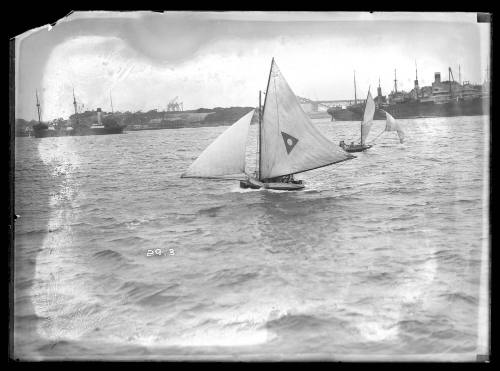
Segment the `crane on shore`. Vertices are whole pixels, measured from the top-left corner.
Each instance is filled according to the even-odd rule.
[[[177,96],[174,98],[168,103],[167,108],[167,112],[170,112],[183,111],[183,102],[178,102],[179,97]]]

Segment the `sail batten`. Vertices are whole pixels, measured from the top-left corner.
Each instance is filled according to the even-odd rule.
[[[372,125],[375,111],[375,104],[370,92],[368,92],[368,96],[367,96],[363,119],[362,123],[361,124],[361,144],[364,144],[369,133]]]
[[[310,121],[309,117],[305,114],[296,97],[273,59],[270,73],[262,117],[261,138],[261,159],[260,178],[265,179],[307,171],[349,159],[354,157],[332,143],[319,132]]]
[[[225,176],[237,176],[245,173],[245,160],[246,144],[250,123],[255,110],[252,110],[241,118],[218,137],[215,141],[211,143],[191,165],[181,177],[206,178],[221,178]]]

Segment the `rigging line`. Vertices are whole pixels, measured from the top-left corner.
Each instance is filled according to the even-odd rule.
[[[379,135],[376,135],[378,136],[374,138],[370,143],[370,144],[374,143],[375,140],[381,135],[385,132],[385,128]]]
[[[339,166],[343,165],[348,162],[344,160],[342,161],[340,161],[330,165],[326,165],[329,166],[331,166],[333,170],[337,169]],[[310,177],[313,179],[316,177],[314,176]]]

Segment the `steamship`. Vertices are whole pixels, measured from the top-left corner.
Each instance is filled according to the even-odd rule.
[[[396,70],[395,69],[394,89],[387,97],[383,96],[379,81],[379,85],[377,89],[377,95],[374,99],[376,105],[375,120],[385,120],[385,114],[380,110],[385,110],[395,117],[400,118],[445,117],[484,115],[489,114],[490,105],[489,98],[489,80],[485,81],[483,85],[469,83],[468,81],[461,82],[455,82],[451,68],[448,68],[449,77],[447,81],[441,81],[441,72],[435,72],[434,81],[431,86],[419,87],[417,70],[413,89],[408,93],[404,91],[398,91],[397,86]],[[344,109],[331,109],[327,111],[336,121],[357,121],[362,120],[364,109],[364,103],[356,100],[354,104]]]
[[[125,126],[121,125],[110,115],[103,117],[101,108],[97,108],[96,114],[97,118],[97,122],[93,122],[90,126],[80,122],[78,115],[76,99],[73,92],[75,113],[73,116],[73,126],[65,126],[61,125],[57,126],[41,122],[40,107],[38,99],[38,95],[36,95],[37,101],[38,117],[39,121],[37,125],[33,125],[33,135],[37,138],[51,137],[68,136],[100,135],[115,134],[121,134]]]

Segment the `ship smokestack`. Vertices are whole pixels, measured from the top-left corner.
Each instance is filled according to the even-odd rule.
[[[98,124],[101,125],[102,125],[101,117],[102,115],[101,108],[97,108],[97,116]]]
[[[441,77],[440,72],[435,72],[435,83],[440,83],[441,81]]]

